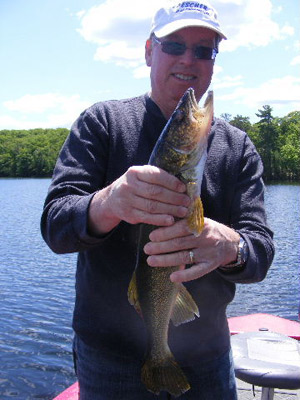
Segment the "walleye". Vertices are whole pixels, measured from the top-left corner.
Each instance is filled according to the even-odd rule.
[[[168,346],[168,328],[170,319],[175,326],[194,320],[196,314],[199,318],[199,310],[191,295],[183,285],[171,282],[170,274],[180,268],[178,266],[168,267],[149,267],[147,263],[143,248],[149,240],[149,233],[158,227],[141,223],[140,229],[138,255],[136,266],[128,291],[129,301],[143,318],[148,336],[148,346],[145,364],[142,368],[142,381],[146,386],[148,390],[158,395],[162,389],[176,397],[189,390],[190,386],[186,377],[177,363]],[[161,134],[154,148],[149,161],[149,165],[154,165],[177,177],[186,184],[188,194],[192,201],[188,211],[187,219],[189,228],[194,235],[200,234],[204,224],[203,209],[200,194],[203,173],[207,155],[207,141],[213,115],[213,93],[209,92],[203,109],[199,108],[192,87],[185,92]]]

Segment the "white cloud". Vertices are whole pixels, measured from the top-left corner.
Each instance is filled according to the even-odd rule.
[[[222,79],[215,77],[213,77],[213,79],[212,84],[214,89],[227,88],[233,87],[240,86],[244,83],[242,82],[243,78],[241,75],[240,75],[234,77],[226,76],[222,77]]]
[[[300,109],[300,79],[289,75],[281,78],[271,79],[254,88],[239,87],[229,94],[217,96],[218,100],[229,101],[239,104],[243,104],[251,108],[257,109],[263,105],[267,105],[276,106],[277,110],[288,104],[291,110],[296,110]]]
[[[299,65],[300,63],[300,55],[299,55],[295,57],[294,57],[291,62],[290,65],[294,66],[295,65]]]
[[[215,64],[214,67],[213,78],[214,80],[216,76],[222,72],[223,72],[223,67],[218,64]]]
[[[145,78],[149,78],[150,76],[150,68],[148,66],[144,65],[143,65],[139,67],[134,69],[133,74],[134,78],[138,79]]]
[[[85,40],[94,43],[98,46],[96,50],[94,59],[104,62],[111,62],[121,66],[133,69],[133,75],[139,77],[141,73],[135,72],[135,68],[139,70],[145,64],[144,55],[144,49],[145,41],[149,35],[151,24],[151,16],[161,4],[161,0],[153,0],[149,1],[141,0],[107,0],[97,6],[91,8],[81,17],[81,26],[78,30]]]
[[[151,17],[157,9],[170,0],[126,0],[107,0],[99,5],[77,14],[80,19],[81,26],[78,30],[85,40],[96,44],[95,60],[99,60],[103,62],[112,62],[120,66],[131,68],[135,77],[141,76],[135,69],[139,71],[144,64],[144,43],[149,34],[151,23]],[[228,37],[227,41],[221,41],[222,51],[232,51],[242,46],[251,47],[265,46],[275,40],[283,39],[294,34],[293,28],[288,25],[282,27],[272,19],[273,15],[281,13],[281,7],[272,7],[271,0],[214,0],[213,4],[217,10],[222,26]]]
[[[82,10],[78,12],[77,11],[76,16],[80,19],[85,15],[86,11],[84,10]]]
[[[86,40],[97,44],[102,45],[117,41],[125,41],[131,43],[135,46],[142,43],[143,44],[149,33],[151,22],[151,16],[162,1],[156,0],[149,1],[141,0],[107,0],[97,6],[95,6],[88,10],[81,19],[81,28],[77,30]]]
[[[105,44],[98,48],[95,54],[95,59],[106,62],[113,61],[117,65],[136,68],[143,64],[144,64],[144,46],[136,47],[130,46],[124,41],[115,41],[110,43]]]
[[[272,19],[273,12],[271,0],[243,0],[241,4],[235,5],[227,5],[223,8],[222,19],[224,25],[224,29],[228,36],[228,41],[221,41],[222,51],[233,51],[240,47],[249,47],[253,48],[257,47],[266,46],[275,40],[281,40],[294,34],[294,30],[292,26],[286,25],[282,27]]]
[[[39,94],[35,95],[27,94],[18,99],[3,102],[4,109],[8,111],[4,114],[0,115],[0,129],[22,129],[26,129],[39,127],[43,128],[50,127],[69,127],[84,109],[86,109],[91,103],[81,99],[79,95],[65,96],[55,93],[48,93],[44,94]]]

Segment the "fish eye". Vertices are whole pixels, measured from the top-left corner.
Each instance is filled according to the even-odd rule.
[[[179,122],[183,120],[184,118],[184,113],[181,109],[177,109],[175,113],[175,116],[174,116],[176,120],[177,121]]]

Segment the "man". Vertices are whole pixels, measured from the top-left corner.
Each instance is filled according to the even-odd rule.
[[[208,155],[201,194],[206,216],[204,230],[198,238],[190,233],[184,220],[190,200],[185,193],[185,186],[178,179],[155,167],[146,165],[155,143],[183,93],[193,86],[198,102],[209,87],[219,40],[226,38],[219,25],[215,11],[208,3],[180,2],[158,11],[154,18],[150,36],[146,43],[146,61],[151,70],[151,94],[131,99],[98,103],[82,113],[74,125],[57,161],[42,218],[42,234],[49,246],[57,253],[79,252],[76,279],[76,300],[73,323],[75,332],[74,347],[81,400],[114,399],[142,400],[147,399],[168,398],[164,391],[159,397],[148,392],[139,379],[146,345],[145,330],[141,319],[128,303],[127,290],[135,265],[139,222],[157,225],[144,249],[148,257],[149,267],[194,264],[172,274],[170,279],[175,282],[185,282],[200,310],[200,318],[178,327],[170,326],[169,344],[173,353],[189,380],[191,389],[179,398],[186,399],[236,400],[236,390],[230,350],[230,337],[226,316],[226,307],[234,296],[236,282],[247,283],[263,280],[273,259],[272,234],[267,225],[263,202],[262,163],[248,135],[215,118],[209,137]]]

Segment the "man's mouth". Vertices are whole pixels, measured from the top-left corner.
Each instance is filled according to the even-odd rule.
[[[189,75],[177,73],[175,73],[172,75],[178,79],[185,81],[190,81],[195,79],[197,78],[193,75]]]

